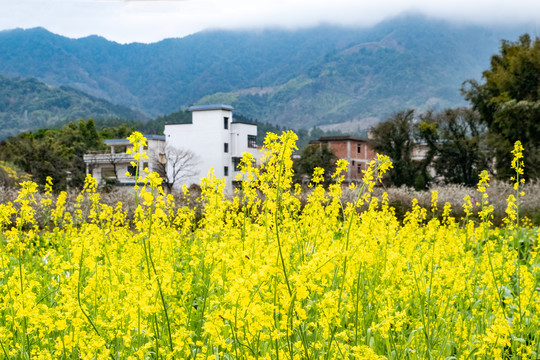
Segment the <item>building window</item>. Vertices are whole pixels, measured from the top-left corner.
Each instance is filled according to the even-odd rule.
[[[360,163],[358,163],[357,168],[357,173],[360,174],[361,174],[362,170],[362,164]]]
[[[130,175],[131,176],[136,176],[137,174],[137,166],[128,165],[127,171]]]
[[[167,160],[166,158],[166,154],[164,153],[159,153],[158,158],[159,163],[162,164],[166,164]]]
[[[114,167],[105,167],[101,169],[101,176],[103,179],[116,178],[116,175]]]
[[[357,144],[357,153],[361,153],[361,148],[362,144]]]
[[[229,152],[229,145],[228,143],[224,143],[224,152],[227,153]]]
[[[234,171],[238,171],[242,170],[240,168],[241,158],[239,157],[232,157],[232,159],[233,167]]]
[[[227,170],[229,170],[228,166],[224,166],[224,176],[228,176],[229,175],[228,173],[229,171]]]
[[[224,117],[224,129],[228,129],[229,127],[229,119],[228,117]]]
[[[253,135],[248,135],[248,148],[257,148],[257,136]]]

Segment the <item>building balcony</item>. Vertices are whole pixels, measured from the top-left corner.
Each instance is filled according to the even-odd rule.
[[[123,153],[113,153],[109,152],[104,152],[100,153],[96,152],[90,153],[83,155],[84,162],[87,164],[114,164],[129,163],[134,160],[133,154]]]

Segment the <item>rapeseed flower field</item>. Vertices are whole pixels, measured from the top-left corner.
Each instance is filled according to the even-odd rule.
[[[343,204],[341,199],[346,162],[340,160],[329,189],[322,188],[322,170],[315,170],[307,203],[299,200],[301,188],[293,186],[291,154],[295,148],[296,134],[287,131],[280,136],[269,134],[265,142],[266,154],[261,168],[255,168],[247,154],[242,161],[241,187],[233,198],[224,195],[224,182],[211,174],[202,182],[202,215],[197,215],[193,206],[178,207],[160,187],[161,179],[154,173],[138,175],[134,195],[138,204],[132,218],[119,202],[114,208],[101,203],[95,180],[89,176],[72,212],[67,212],[65,192],[53,201],[52,184],[48,183],[41,201],[36,201],[37,184],[25,181],[15,203],[0,204],[0,355],[6,359],[507,359],[539,359],[540,261],[538,254],[538,232],[519,216],[519,202],[523,195],[523,154],[519,142],[514,148],[515,193],[508,198],[504,227],[495,228],[491,222],[493,209],[486,191],[489,186],[488,173],[483,173],[477,186],[481,202],[474,207],[469,197],[464,199],[465,218],[455,218],[449,205],[439,204],[435,191],[428,210],[415,203],[403,222],[398,221],[384,194],[379,198],[372,196],[373,188],[392,164],[382,155],[365,172],[356,200]],[[144,157],[142,135],[133,133],[134,162]],[[434,215],[439,206],[444,209],[442,218]],[[37,226],[37,211],[46,224]]]

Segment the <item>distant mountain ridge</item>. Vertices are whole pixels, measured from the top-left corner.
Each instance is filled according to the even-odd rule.
[[[497,52],[501,39],[515,40],[524,29],[499,29],[455,25],[418,16],[406,16],[389,20],[369,28],[347,28],[328,26],[292,31],[272,29],[257,31],[207,31],[176,39],[168,39],[152,44],[118,44],[97,36],[72,39],[53,34],[42,28],[24,30],[18,29],[0,32],[0,73],[9,76],[34,77],[56,86],[66,85],[119,104],[139,109],[152,116],[170,113],[193,104],[231,103],[239,113],[258,120],[297,128],[348,122],[360,128],[395,111],[411,107],[423,109],[463,105],[464,101],[459,93],[460,83],[469,78],[480,78],[482,72],[489,64],[490,56]]]
[[[111,104],[110,102],[90,96],[78,90],[64,86],[57,88],[33,78],[26,79],[5,77],[0,75],[0,139],[17,134],[22,131],[32,130],[54,126],[58,123],[67,120],[75,120],[83,118],[120,118],[138,120],[146,120],[149,118],[139,111],[128,108],[124,106]]]

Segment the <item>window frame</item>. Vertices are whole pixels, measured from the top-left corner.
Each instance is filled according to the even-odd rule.
[[[131,164],[127,166],[127,171],[130,175],[131,176],[136,176],[137,174],[137,166],[132,166]]]
[[[257,136],[255,135],[247,135],[247,147],[250,148],[257,148]]]
[[[233,171],[240,171],[241,157],[232,157]]]

